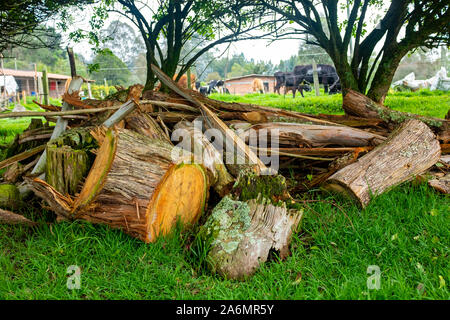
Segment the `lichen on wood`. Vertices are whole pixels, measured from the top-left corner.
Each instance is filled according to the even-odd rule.
[[[244,279],[254,273],[268,258],[271,250],[277,251],[283,260],[289,253],[289,245],[292,233],[297,227],[303,215],[303,210],[287,209],[286,205],[274,206],[270,200],[261,197],[247,201],[236,201],[226,195],[215,208],[205,224],[200,230],[198,237],[205,243],[209,244],[209,249],[207,257],[208,264],[212,272],[216,272],[225,278],[234,279]]]

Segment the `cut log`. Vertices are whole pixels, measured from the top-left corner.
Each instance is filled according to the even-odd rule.
[[[422,122],[417,120],[408,120],[401,125],[386,141],[367,154],[354,163],[340,170],[328,179],[324,186],[327,190],[339,192],[352,198],[357,200],[362,207],[366,207],[371,199],[371,195],[379,195],[388,189],[401,183],[412,179],[431,167],[439,160],[441,152],[439,143],[430,128]]]
[[[162,140],[150,138],[126,129],[107,130],[99,142],[100,146],[97,156],[80,193],[74,200],[61,194],[42,180],[37,179],[29,180],[34,192],[48,202],[56,213],[68,219],[81,219],[96,223],[103,223],[115,228],[120,228],[131,235],[147,242],[154,242],[160,236],[170,234],[179,220],[185,228],[195,223],[203,212],[207,201],[208,189],[206,172],[202,165],[182,163],[182,159],[172,159],[174,146]],[[93,136],[100,136],[98,131]]]
[[[38,224],[26,218],[21,215],[14,213],[10,211],[0,209],[0,223],[7,224],[19,224],[29,226],[34,226]]]
[[[252,126],[240,135],[247,142],[249,142],[250,135],[256,132],[258,139],[258,144],[264,146],[268,146],[273,135],[278,135],[278,141],[279,145],[305,147],[324,147],[328,146],[355,147],[376,146],[387,139],[381,136],[370,133],[362,130],[349,127],[339,126],[331,126],[311,125],[295,123],[265,123]]]
[[[244,279],[254,273],[268,258],[271,250],[279,252],[280,258],[284,259],[289,253],[289,246],[292,233],[297,227],[304,213],[295,209],[287,209],[285,204],[276,206],[263,198],[244,202],[231,200],[227,195],[215,208],[208,220],[199,232],[199,237],[210,245],[207,257],[211,270],[228,279]]]
[[[406,113],[390,109],[373,101],[366,96],[353,90],[350,90],[345,96],[343,102],[343,107],[346,113],[346,114],[361,117],[375,119],[380,119],[390,124],[398,125],[409,119],[417,119],[427,124],[436,133],[449,131],[450,125],[450,121],[448,120],[422,116],[410,113]]]
[[[194,154],[194,163],[202,164],[208,171],[210,179],[210,183],[218,194],[223,197],[231,188],[231,184],[235,181],[233,178],[228,172],[220,154],[217,150],[202,133],[201,128],[202,124],[201,123],[197,126],[193,123],[184,121],[178,123],[174,128],[175,130],[173,134],[173,138],[182,138],[182,141],[177,143],[176,146]]]

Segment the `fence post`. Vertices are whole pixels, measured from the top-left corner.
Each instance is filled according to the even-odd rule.
[[[45,68],[42,73],[42,80],[43,92],[44,104],[46,105],[50,105],[49,96],[49,85],[48,80],[47,71]]]
[[[191,78],[191,70],[189,67],[187,70],[187,85],[188,89],[192,89]]]
[[[316,96],[319,96],[320,94],[319,81],[318,74],[317,65],[314,59],[312,63],[313,67],[313,75],[314,85]]]

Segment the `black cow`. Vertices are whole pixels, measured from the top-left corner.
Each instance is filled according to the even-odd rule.
[[[297,90],[301,93],[302,97],[304,97],[303,91],[311,91],[311,87],[307,83],[306,81],[302,80],[302,77],[296,75],[292,72],[277,72],[274,74],[276,81],[274,91],[280,94],[280,90],[284,85],[285,89],[284,95],[285,94],[290,91],[294,92],[293,93],[293,99],[295,97]]]
[[[279,71],[274,74],[276,82],[274,89],[274,92],[280,94],[280,90],[285,84],[285,72],[283,72]]]
[[[339,78],[337,74],[336,70],[333,66],[324,64],[318,64],[317,67],[319,83],[324,85],[325,93],[328,93],[330,85],[334,84]],[[299,65],[294,68],[294,74],[300,77],[299,80],[300,83],[305,81],[309,83],[314,83],[313,74],[313,65]]]

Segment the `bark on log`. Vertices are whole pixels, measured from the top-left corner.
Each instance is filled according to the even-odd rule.
[[[385,142],[361,158],[356,162],[344,168],[336,173],[328,179],[324,187],[329,190],[342,193],[358,201],[362,207],[366,207],[371,199],[371,195],[379,195],[391,187],[414,178],[414,176],[419,175],[439,161],[440,155],[440,145],[432,131],[423,122],[416,120],[408,120],[401,125]]]
[[[46,200],[55,212],[69,219],[81,219],[97,223],[106,224],[114,228],[120,228],[131,235],[147,242],[154,242],[160,236],[170,233],[175,228],[178,219],[185,227],[195,223],[203,212],[207,201],[208,187],[205,169],[200,165],[183,163],[179,160],[175,161],[172,157],[174,147],[169,143],[156,139],[152,139],[126,129],[107,130],[99,141],[100,145],[97,156],[80,193],[75,199],[62,195],[40,179],[28,180],[36,194]],[[93,136],[101,136],[99,132],[93,132]]]
[[[351,89],[345,96],[343,102],[343,107],[346,113],[346,114],[356,116],[374,119],[380,119],[390,124],[398,125],[409,119],[416,119],[425,123],[437,133],[447,132],[450,128],[450,121],[442,119],[428,117],[392,110],[371,100],[366,96]]]
[[[255,131],[258,133],[258,141],[259,145],[266,146],[270,144],[271,134],[278,134],[280,145],[304,147],[324,147],[334,145],[344,147],[357,147],[374,146],[380,144],[387,138],[361,130],[348,127],[338,126],[327,126],[311,125],[295,123],[264,123],[266,124],[253,125],[240,136],[248,142],[251,137],[250,134]],[[264,130],[269,134],[261,134]]]
[[[194,123],[183,121],[175,125],[173,136],[175,138],[182,137],[182,141],[177,143],[176,146],[193,153],[194,155],[194,163],[201,164],[208,170],[211,184],[217,193],[222,197],[231,189],[231,185],[234,181],[233,177],[228,172],[221,155],[203,134],[201,130],[201,122],[199,127],[195,127]]]
[[[213,272],[217,272],[222,276],[229,279],[244,279],[254,273],[267,259],[271,250],[278,251],[283,260],[289,253],[289,246],[292,233],[297,227],[304,213],[295,209],[287,209],[285,204],[276,206],[263,198],[250,200],[245,202],[233,200],[227,196],[215,207],[210,217],[199,233],[199,237],[209,244],[210,248],[207,258]]]

